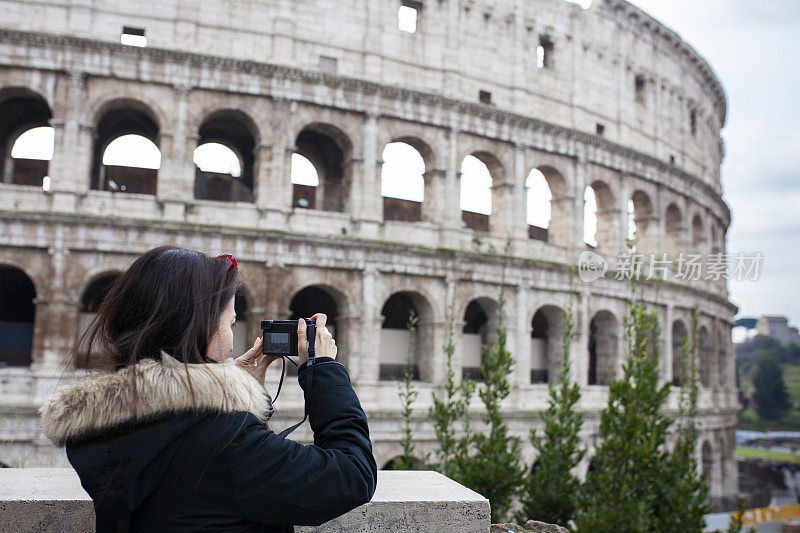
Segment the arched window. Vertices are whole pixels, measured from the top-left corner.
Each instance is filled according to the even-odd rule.
[[[52,159],[54,150],[54,128],[43,126],[28,130],[18,137],[11,150],[11,158],[13,162],[13,181],[18,184],[41,185],[45,191],[50,190],[51,183],[48,174],[49,163]]]
[[[241,176],[241,163],[238,157],[233,150],[223,144],[210,142],[200,145],[195,149],[193,160],[199,170],[206,173],[223,174],[237,178]]]
[[[528,234],[529,238],[540,240],[547,242],[548,238],[548,229],[550,225],[552,209],[552,195],[550,187],[544,174],[538,169],[533,169],[529,174],[526,181],[527,214]]]
[[[340,338],[341,330],[339,319],[340,310],[335,297],[327,288],[321,286],[314,285],[303,288],[292,297],[289,306],[291,313],[289,319],[294,320],[311,317],[314,313],[324,313],[327,317],[326,326],[336,341],[337,345],[337,360],[346,365],[346,352],[344,344],[344,339]],[[287,364],[287,371],[291,370],[292,375],[296,373],[296,367]]]
[[[381,172],[381,194],[383,198],[383,211],[385,220],[393,220],[413,222],[420,221],[422,217],[422,203],[424,199],[425,185],[425,162],[419,151],[411,145],[404,142],[393,142],[386,145],[382,155],[383,162]]]
[[[696,214],[692,220],[692,252],[696,254],[703,254],[706,250],[706,236],[702,219],[700,215]]]
[[[293,185],[293,206],[296,207],[314,209],[316,205],[316,191],[319,184],[319,177],[316,169],[312,163],[305,157],[297,153],[293,153],[291,160],[291,182]]]
[[[557,380],[561,364],[563,327],[562,313],[559,308],[551,305],[545,305],[534,314],[531,325],[531,370],[530,383],[544,383],[550,380]]]
[[[680,253],[684,252],[684,229],[683,216],[679,207],[675,204],[671,204],[667,207],[665,215],[666,251],[669,258],[677,258]]]
[[[635,191],[632,195],[629,201],[629,237],[636,240],[635,249],[642,253],[653,253],[657,251],[657,246],[656,225],[654,222],[654,210],[653,205],[648,195],[642,191]]]
[[[719,328],[717,337],[718,363],[717,371],[718,379],[717,384],[721,387],[726,387],[728,378],[728,362],[727,353],[729,336],[727,339],[723,332],[724,328]]]
[[[699,360],[698,364],[701,383],[702,387],[709,387],[711,383],[711,369],[713,349],[710,343],[710,339],[708,330],[705,326],[701,326],[698,333],[699,347]]]
[[[0,148],[3,158],[0,168],[0,182],[41,187],[48,191],[50,186],[49,169],[49,162],[52,158],[54,145],[54,130],[49,125],[52,114],[48,105],[41,97],[26,89],[9,88],[0,91]]]
[[[0,340],[0,366],[29,366],[32,361],[32,355],[35,313],[35,304],[36,292],[33,283],[25,273],[14,267],[0,265]]]
[[[252,339],[250,336],[250,307],[247,296],[247,290],[242,286],[236,293],[234,302],[235,320],[233,327],[233,348],[229,357],[237,357],[243,354],[251,347]]]
[[[682,321],[678,320],[673,323],[672,328],[672,384],[676,386],[681,386],[684,382],[684,375],[687,370],[685,366],[687,362],[684,353],[683,348],[684,342],[687,338],[687,330]]]
[[[134,102],[118,102],[113,105],[110,110],[103,114],[97,125],[96,130],[92,176],[92,189],[127,193],[156,194],[157,174],[161,164],[161,156],[158,144],[159,129],[150,112],[141,104]]]
[[[223,110],[214,113],[203,122],[199,129],[198,146],[194,152],[195,172],[195,198],[228,202],[252,202],[254,198],[254,154],[257,134],[252,120],[238,110]]]
[[[419,326],[420,312],[411,294],[400,292],[392,295],[384,304],[381,313],[383,320],[381,328],[380,372],[379,380],[402,380],[406,369],[410,369],[415,379],[420,379],[419,364],[420,357]],[[411,317],[416,317],[418,323],[414,326],[417,330],[412,336],[408,328]]]
[[[589,356],[589,368],[588,385],[606,385],[616,377],[618,349],[618,327],[616,318],[611,312],[603,310],[595,314],[590,323]]]
[[[307,126],[301,131],[295,141],[296,153],[304,158],[314,167],[318,185],[310,185],[312,177],[308,172],[308,168],[295,170],[295,165],[302,163],[302,159],[292,157],[293,206],[340,212],[346,212],[351,179],[350,170],[351,142],[343,132],[332,125],[315,123]],[[294,180],[303,178],[307,181],[304,185]]]
[[[637,240],[638,235],[637,234],[635,211],[634,202],[630,198],[627,203],[627,239],[632,243],[631,248],[634,252],[636,250]]]
[[[713,464],[714,460],[711,446],[707,440],[702,445],[701,449],[702,471],[705,478],[707,484],[711,485],[712,480]]]
[[[584,199],[584,242],[591,247],[597,247],[596,233],[597,229],[597,202],[594,190],[591,186],[587,186],[585,190]]]
[[[462,373],[464,379],[482,380],[481,367],[483,359],[483,350],[489,348],[496,339],[498,303],[488,298],[479,298],[471,301],[466,308],[464,315],[464,324],[462,332],[462,347],[463,353],[462,362],[463,366]]]
[[[584,240],[589,246],[607,252],[617,252],[613,248],[616,243],[615,233],[619,223],[616,219],[618,211],[615,207],[614,197],[609,186],[601,181],[593,181],[586,189],[584,193]]]
[[[461,167],[460,194],[460,204],[462,212],[462,227],[470,228],[479,231],[489,231],[489,220],[492,210],[492,176],[486,163],[474,155],[469,155],[464,158]]]

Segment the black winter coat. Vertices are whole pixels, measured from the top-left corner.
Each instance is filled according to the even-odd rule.
[[[326,357],[315,360],[309,414],[315,445],[305,446],[279,436],[264,426],[273,409],[263,386],[233,362],[187,365],[198,413],[191,410],[192,398],[184,365],[165,353],[160,361],[148,359],[113,373],[93,377],[59,388],[41,410],[44,433],[58,446],[66,445],[68,459],[79,475],[83,486],[95,503],[97,532],[116,532],[119,524],[127,522],[131,532],[191,531],[262,532],[293,531],[292,525],[318,525],[370,500],[375,490],[377,470],[370,443],[366,418],[343,365]],[[299,382],[305,391],[307,371],[304,364],[299,371]]]

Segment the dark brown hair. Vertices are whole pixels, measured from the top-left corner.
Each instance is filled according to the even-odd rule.
[[[161,350],[185,364],[217,362],[207,357],[207,348],[212,337],[218,329],[222,310],[235,296],[241,285],[238,270],[229,258],[209,256],[200,252],[173,245],[165,245],[153,249],[140,256],[111,286],[88,329],[73,346],[71,358],[75,366],[98,371],[114,371],[133,365],[146,358],[161,360]],[[192,399],[194,415],[198,413],[193,386],[187,372],[186,378]],[[219,441],[203,471],[208,467],[213,457],[229,444]],[[136,389],[136,365],[131,376],[134,398],[139,393]],[[122,463],[116,465],[109,481],[109,487]],[[185,464],[185,456],[178,473],[179,479]],[[224,386],[220,383],[223,397],[226,393]],[[128,453],[129,440],[124,455]],[[138,402],[134,401],[134,412]]]
[[[140,256],[111,286],[90,326],[73,347],[72,356],[76,366],[96,370],[113,370],[135,364],[145,358],[159,359],[162,350],[183,363],[212,363],[206,354],[210,339],[218,329],[221,312],[235,295],[240,286],[238,269],[231,266],[231,261],[224,257],[211,257],[200,252],[172,245],[165,245],[153,249]]]

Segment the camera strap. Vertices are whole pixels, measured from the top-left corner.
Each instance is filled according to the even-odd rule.
[[[286,437],[304,423],[308,418],[308,408],[313,382],[313,373],[315,364],[315,348],[314,346],[316,333],[314,330],[314,334],[309,336],[308,359],[306,366],[307,371],[306,376],[306,385],[304,397],[304,418],[299,422],[281,431],[278,435],[282,437]],[[284,360],[278,388],[275,399],[277,399],[283,381],[285,370],[285,363],[286,357],[281,357]],[[294,361],[289,360],[294,364]]]

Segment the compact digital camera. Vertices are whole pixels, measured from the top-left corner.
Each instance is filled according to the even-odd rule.
[[[298,342],[297,328],[299,320],[262,320],[261,324],[263,344],[262,354],[273,356],[297,356]],[[314,322],[308,319],[301,319],[305,320],[307,328],[307,336],[309,344],[309,354],[314,355],[314,344],[316,333],[316,327]]]

